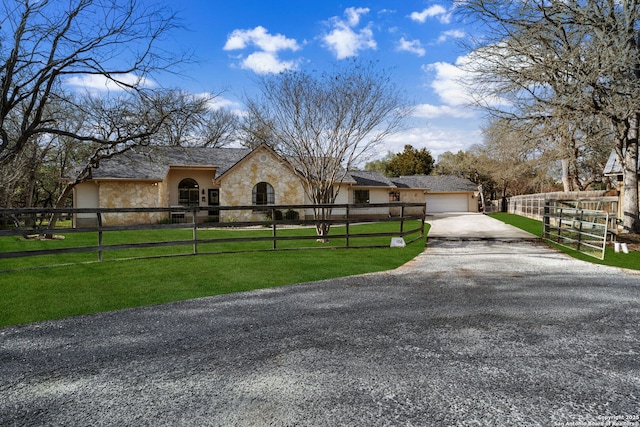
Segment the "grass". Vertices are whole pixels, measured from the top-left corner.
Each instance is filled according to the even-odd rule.
[[[41,250],[87,247],[95,247],[98,243],[97,232],[65,232],[62,240],[25,240],[14,237],[0,237],[0,252],[34,251]],[[191,228],[182,229],[160,229],[125,231],[110,231],[104,233],[103,245],[111,245],[180,241],[189,241],[193,237]],[[43,266],[98,261],[98,252],[91,252],[59,254],[32,257],[0,259],[0,271]],[[278,236],[307,236],[313,239],[279,241],[277,245],[278,249],[312,247],[344,247],[346,243],[344,238],[334,237],[345,233],[345,226],[335,226],[331,228],[329,244],[315,242],[316,233],[313,227],[300,228],[278,229]],[[103,252],[103,260],[111,260],[150,256],[175,255],[187,255],[193,253],[193,244],[137,249],[111,250]],[[272,240],[254,242],[239,241],[231,242],[199,243],[197,252],[202,254],[235,251],[258,250],[268,250],[272,248]],[[198,240],[246,237],[261,237],[269,239],[272,235],[272,229],[266,228],[244,229],[215,228],[198,230]],[[362,233],[393,232],[398,230],[398,222],[363,224],[351,227],[351,232]],[[352,237],[349,242],[350,246],[378,245],[385,246],[389,244],[389,237],[366,238]],[[416,220],[406,224],[405,229],[418,227]]]
[[[561,246],[550,243],[549,244],[572,257],[592,263],[628,269],[640,270],[640,252],[633,251],[628,254],[621,253],[616,253],[610,245],[605,248],[605,256],[604,260],[600,260],[591,256],[586,255],[574,250]],[[495,213],[490,215],[501,221],[519,228],[541,238],[543,226],[541,221],[536,220],[514,214],[502,213]]]
[[[32,270],[26,270],[0,273],[0,327],[176,301],[258,289],[394,269],[406,263],[424,250],[425,238],[403,248],[345,249],[256,252],[115,261],[111,262],[79,264]],[[0,250],[22,250],[14,248],[34,243],[34,249],[49,245],[70,246],[77,244],[94,245],[95,236],[83,236],[79,233],[69,233],[67,240],[26,242],[2,238]],[[167,235],[124,233],[109,236],[109,244],[154,238],[167,239]],[[370,224],[363,227],[361,232],[384,231],[389,224]],[[388,245],[390,238],[363,239],[353,244],[379,244],[383,241]],[[16,269],[16,263],[33,263],[35,258],[8,259]],[[181,238],[185,230],[165,230],[160,233],[177,233],[171,237]],[[95,254],[74,254],[65,256],[81,260],[83,256],[92,256],[95,261]],[[292,246],[314,242],[307,240],[288,242]],[[161,252],[168,248],[148,249],[150,254]],[[290,233],[308,233],[309,229],[286,231]],[[269,230],[254,230],[246,233],[265,233],[269,234]],[[345,244],[336,238],[331,244]],[[338,234],[344,231],[336,227],[333,233]],[[227,229],[224,233],[240,233]],[[131,255],[125,253],[109,257]]]

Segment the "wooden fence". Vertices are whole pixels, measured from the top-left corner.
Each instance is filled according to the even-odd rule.
[[[424,237],[424,203],[394,203],[355,205],[281,205],[259,206],[217,206],[216,210],[248,211],[264,213],[264,221],[201,222],[198,213],[203,210],[210,211],[211,207],[184,207],[179,210],[180,215],[176,216],[176,207],[160,208],[50,209],[0,209],[0,241],[11,236],[32,239],[77,233],[94,236],[93,244],[26,250],[15,247],[6,251],[0,243],[0,259],[83,253],[96,253],[98,261],[103,261],[105,252],[176,246],[187,246],[191,248],[187,253],[160,255],[165,256],[176,256],[272,250],[315,249],[325,248],[336,249],[335,245],[305,245],[293,247],[284,243],[299,240],[316,242],[315,227],[321,224],[344,227],[344,233],[331,233],[328,237],[333,241],[345,241],[341,248],[388,247],[390,243],[357,245],[353,241],[357,239],[378,238],[402,238],[412,236],[407,245]],[[147,231],[159,230],[161,238],[156,240],[106,244],[105,236],[121,232]],[[139,217],[155,218],[157,213],[164,213],[168,220],[122,225],[110,225],[104,221],[105,216],[116,214],[135,214]],[[354,231],[352,225],[374,223],[397,223],[397,230],[381,232],[370,232]],[[394,208],[400,215],[380,218],[369,218],[362,214],[369,208]],[[306,219],[283,215],[282,212],[315,209],[322,213],[322,220]],[[254,231],[254,233],[237,233],[238,236],[210,237],[212,230],[231,230],[229,229]],[[171,230],[189,230],[189,238],[164,238],[162,232]],[[95,215],[95,225],[80,226],[72,219],[81,214],[85,219]],[[311,228],[310,233],[292,234],[291,229]],[[225,243],[240,243],[239,249],[231,250],[225,247]],[[268,248],[255,248],[254,242],[270,242]],[[342,214],[338,217],[330,215],[337,208]],[[146,258],[150,256],[144,254],[127,258]]]

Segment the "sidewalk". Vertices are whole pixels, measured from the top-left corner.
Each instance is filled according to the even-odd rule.
[[[489,216],[479,213],[456,213],[441,213],[427,214],[426,220],[431,226],[428,235],[429,240],[435,239],[454,240],[534,240],[539,238],[534,235],[502,222]]]

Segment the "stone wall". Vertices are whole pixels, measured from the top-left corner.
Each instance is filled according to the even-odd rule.
[[[220,206],[245,206],[252,205],[252,192],[255,185],[261,182],[267,182],[274,188],[275,205],[298,204],[304,204],[304,193],[300,179],[289,166],[268,150],[260,149],[255,151],[233,168],[220,182]],[[249,210],[241,211],[220,211],[220,221],[260,221],[265,219],[265,212],[253,212]],[[301,218],[303,213],[299,212]]]
[[[166,184],[162,183],[140,182],[103,181],[99,183],[99,194],[100,208],[133,208],[166,207],[162,202],[166,197]],[[151,212],[149,213],[108,213],[103,215],[103,225],[153,224],[168,218],[167,212]]]

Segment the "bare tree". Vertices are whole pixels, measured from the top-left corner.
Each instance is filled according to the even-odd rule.
[[[77,151],[79,146],[86,155],[80,163],[67,165],[73,167],[65,171],[66,184],[57,201],[56,206],[64,202],[75,185],[89,178],[91,169],[99,167],[102,160],[137,148],[151,145],[152,139],[160,132],[160,128],[170,119],[182,113],[184,105],[167,105],[162,93],[152,96],[138,92],[133,92],[117,97],[85,97],[83,102],[75,104],[81,113],[75,115],[77,121],[69,120],[66,123],[69,129],[59,128],[55,134],[66,139],[68,145],[72,140]],[[86,136],[79,137],[77,130]]]
[[[304,191],[313,204],[333,204],[338,194],[340,184],[353,164],[371,151],[373,147],[400,128],[402,121],[409,111],[397,88],[387,72],[376,69],[375,64],[350,61],[330,72],[289,71],[275,76],[264,77],[260,82],[262,98],[253,102],[255,117],[259,119],[260,128],[270,130],[278,145],[274,148],[291,159],[302,178]],[[331,216],[331,208],[319,208],[314,212],[319,240],[325,240],[329,230],[329,223],[324,221]]]
[[[173,115],[168,116],[153,139],[155,144],[160,145],[183,146],[222,147],[229,144],[237,139],[238,119],[237,115],[226,109],[212,107],[213,101],[221,95],[217,94],[193,94],[178,90],[167,90],[159,92],[157,96],[161,98],[164,105],[174,111]]]
[[[553,118],[559,122],[562,118],[598,116],[609,123],[608,129],[615,140],[614,148],[624,169],[624,226],[627,231],[640,231],[640,220],[638,216],[638,124],[640,116],[640,38],[638,28],[640,21],[640,5],[636,1],[586,0],[505,2],[494,0],[471,0],[460,3],[460,10],[481,21],[486,31],[481,42],[473,46],[473,71],[483,93],[508,99],[512,108],[492,113],[515,118]],[[565,132],[564,143],[572,144],[571,132]]]
[[[239,125],[239,140],[244,147],[254,149],[263,144],[267,145],[275,150],[279,148],[275,135],[274,124],[262,113],[263,106],[259,104],[259,100],[255,99],[248,99],[245,101],[246,107],[246,113],[242,118]]]
[[[139,3],[135,0],[73,0],[65,2],[51,0],[29,1],[31,0],[1,2],[0,11],[0,166],[6,165],[19,155],[32,140],[46,134],[74,137],[80,141],[110,144],[114,141],[104,141],[91,129],[84,128],[77,134],[61,128],[49,108],[52,103],[73,104],[75,98],[65,96],[61,87],[74,79],[101,78],[107,84],[132,91],[142,90],[152,72],[167,69],[183,58],[172,58],[167,52],[157,48],[157,42],[176,26],[175,16],[166,9]],[[144,135],[119,134],[117,138],[130,141]]]
[[[485,142],[478,150],[478,154],[483,157],[484,169],[496,184],[503,200],[508,196],[557,190],[554,186],[556,180],[552,178],[553,174],[554,157],[547,151],[541,148],[541,140],[531,136],[536,131],[530,122],[522,121],[513,122],[507,119],[493,119],[483,130]]]
[[[202,120],[196,126],[195,133],[201,142],[201,146],[212,147],[223,147],[238,141],[239,137],[239,119],[237,114],[225,108],[219,108],[213,109],[209,108],[204,112]]]

